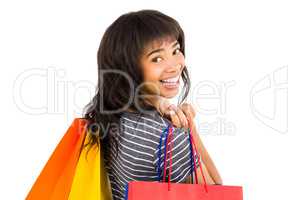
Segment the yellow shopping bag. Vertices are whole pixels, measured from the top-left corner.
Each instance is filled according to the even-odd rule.
[[[89,150],[87,155],[87,149],[85,146],[82,150],[76,169],[75,175],[73,181],[70,194],[68,200],[108,200],[112,199],[111,194],[110,186],[109,182],[104,165],[101,150],[95,147]],[[88,141],[88,133],[85,140],[85,145]]]
[[[101,148],[94,147],[87,153],[88,148],[83,145],[88,143],[89,134],[86,127],[87,121],[81,118],[76,118],[55,149],[47,163],[26,197],[26,200],[112,200],[111,190],[108,177],[107,176],[103,160],[103,156],[100,150]]]

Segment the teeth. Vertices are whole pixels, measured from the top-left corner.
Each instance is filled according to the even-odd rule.
[[[178,81],[180,76],[178,76],[176,77],[164,80],[161,81],[164,82],[174,83]]]

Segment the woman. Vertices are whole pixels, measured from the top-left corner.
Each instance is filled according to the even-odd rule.
[[[173,148],[171,181],[178,183],[190,183],[190,153],[187,128],[192,128],[197,147],[202,159],[204,174],[209,184],[222,184],[221,178],[213,162],[202,143],[193,120],[195,116],[195,112],[191,105],[184,102],[189,92],[190,86],[190,81],[187,68],[185,64],[185,42],[184,33],[176,20],[160,12],[153,10],[142,10],[136,12],[132,12],[122,15],[108,27],[102,38],[98,52],[98,84],[96,94],[91,102],[87,105],[84,116],[88,121],[91,134],[89,146],[99,145],[103,151],[106,167],[110,181],[114,199],[125,199],[125,185],[130,181],[157,181],[157,169],[162,169],[162,165],[158,166],[157,152],[164,149],[158,149],[159,140],[163,130],[171,123],[175,126],[173,130]],[[177,106],[170,104],[168,100],[178,94],[182,83],[182,88],[180,101]]]

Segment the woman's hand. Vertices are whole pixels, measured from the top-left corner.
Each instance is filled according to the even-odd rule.
[[[160,109],[159,109],[162,115],[165,116],[172,121],[173,125],[179,128],[183,128],[188,129],[190,126],[189,122],[192,122],[196,115],[196,113],[192,105],[188,103],[184,103],[178,106],[178,107],[172,104],[169,104],[166,102],[160,104]]]
[[[171,104],[165,99],[161,99],[161,100],[157,107],[161,115],[165,116],[171,120],[174,126],[178,127],[189,128],[193,129],[192,134],[193,134],[197,149],[200,154],[203,161],[203,172],[208,184],[223,184],[221,177],[211,158],[203,144],[200,138],[193,120],[196,115],[196,113],[192,105],[188,103],[184,103],[177,107]],[[199,180],[200,184],[203,181],[200,175]],[[198,174],[200,174],[200,168],[197,168]],[[189,179],[185,181],[188,183]]]
[[[196,114],[195,110],[194,109],[191,104],[185,103],[183,103],[177,107],[173,105],[171,105],[169,109],[171,109],[170,116],[170,118],[174,126],[179,127],[181,127],[187,129],[189,128],[189,122],[192,122]]]

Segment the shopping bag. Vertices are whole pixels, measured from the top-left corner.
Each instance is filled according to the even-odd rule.
[[[84,131],[85,123],[86,123],[83,119],[76,118],[71,125],[59,143],[49,159],[35,182],[25,200],[63,200],[67,199],[70,191],[76,167],[80,154],[80,150],[82,146],[85,136],[86,131]]]
[[[87,155],[87,148],[84,148],[81,153],[77,166],[72,186],[68,200],[109,200],[112,198],[108,180],[106,172],[104,165],[103,159],[100,159],[100,154],[102,156],[100,148],[93,147],[89,151]],[[88,138],[86,137],[85,145],[88,141]]]
[[[196,152],[196,154],[201,161],[200,155],[197,150],[191,133],[192,129],[189,129],[189,137],[191,148],[191,156],[193,156],[191,164],[191,174],[194,173],[195,177],[196,184],[172,183],[170,181],[172,170],[172,141],[169,145],[169,141],[171,141],[172,135],[172,126],[168,126],[166,134],[163,133],[161,137],[165,137],[164,167],[162,182],[133,181],[129,182],[126,187],[126,200],[141,200],[139,199],[147,200],[183,200],[181,199],[188,200],[242,200],[243,196],[242,187],[238,186],[209,185],[206,182],[202,169],[201,162],[199,162],[200,169],[204,184],[198,184],[198,176],[196,168],[196,158],[194,152]],[[164,182],[166,179],[166,161],[169,156],[169,166],[168,183]],[[157,176],[159,181],[161,178],[160,171],[158,166],[158,171]],[[160,155],[157,157],[160,158]],[[160,144],[161,146],[161,139]]]
[[[25,200],[111,200],[111,190],[109,180],[107,176],[101,151],[101,148],[92,147],[88,152],[88,147],[85,146],[88,142],[89,135],[86,128],[87,122],[85,119],[76,118],[57,146],[53,153],[35,182]]]
[[[105,166],[103,157],[103,153],[101,151],[100,154],[100,187],[100,200],[112,200],[112,192],[110,183],[109,179]]]

